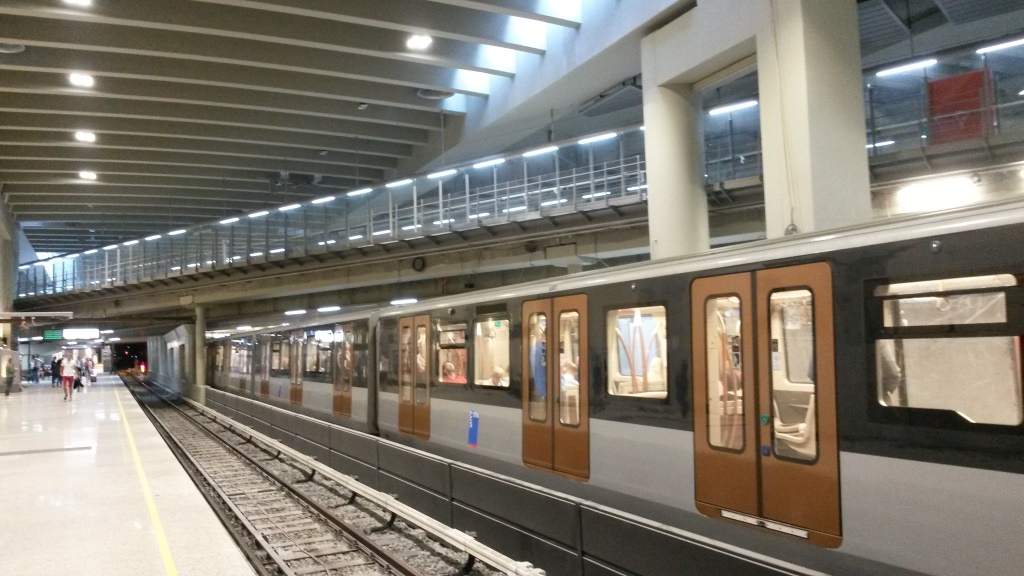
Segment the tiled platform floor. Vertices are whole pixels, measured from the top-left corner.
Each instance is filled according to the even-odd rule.
[[[27,385],[25,391],[0,398],[0,574],[149,575],[191,574],[250,575],[252,569],[159,435],[117,377],[105,375],[83,392],[76,392],[72,401],[64,402],[62,392],[48,383]],[[152,496],[147,501],[135,453]],[[126,422],[135,446],[131,447]]]

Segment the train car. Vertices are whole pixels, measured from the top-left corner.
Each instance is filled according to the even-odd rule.
[[[308,382],[299,379],[287,402],[307,414],[330,414],[334,422],[377,433],[383,438],[739,546],[754,542],[796,566],[808,559],[855,568],[858,559],[935,574],[1016,573],[1021,563],[1019,519],[1024,512],[1024,410],[1020,337],[1024,332],[1024,253],[1012,248],[1024,239],[1024,206],[1008,203],[722,249],[691,257],[652,262],[391,308],[292,333],[291,346],[332,329],[330,382],[306,403]],[[347,382],[358,380],[375,401],[351,399],[355,419],[344,415]],[[349,335],[358,324],[367,359],[350,359]],[[284,399],[260,390],[260,398],[283,405]]]

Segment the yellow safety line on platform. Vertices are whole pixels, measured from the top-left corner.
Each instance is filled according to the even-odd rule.
[[[167,576],[177,576],[177,572],[155,503],[146,477],[122,403],[120,399],[119,390],[115,390],[115,395],[126,432],[140,482],[154,528]]]

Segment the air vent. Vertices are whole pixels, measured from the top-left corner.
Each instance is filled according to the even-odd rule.
[[[635,76],[601,93],[601,94],[580,106],[580,113],[589,117],[593,117],[636,106],[642,105],[642,87],[639,76]]]
[[[431,100],[442,100],[454,96],[456,93],[449,91],[423,88],[418,90],[417,91],[417,95],[421,98]]]

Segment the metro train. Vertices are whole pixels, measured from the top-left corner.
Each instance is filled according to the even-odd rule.
[[[756,543],[787,563],[857,567],[855,559],[872,559],[862,571],[886,571],[878,566],[937,574],[1015,574],[1024,566],[1024,412],[1021,347],[1024,330],[1024,204],[1015,201],[719,249],[693,256],[654,261],[359,313],[317,317],[291,326],[207,342],[209,381],[215,388],[459,461],[742,547]]]

